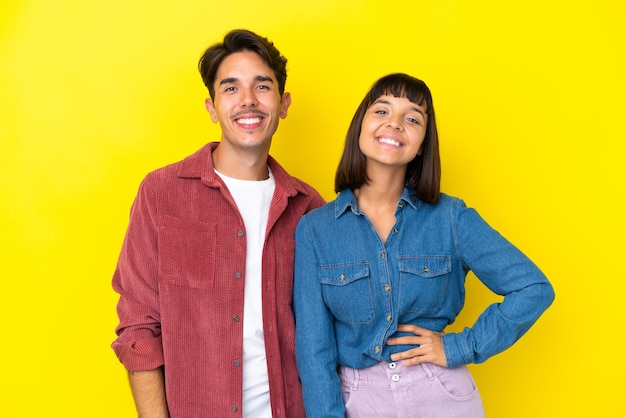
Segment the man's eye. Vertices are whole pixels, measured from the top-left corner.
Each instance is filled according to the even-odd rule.
[[[229,87],[227,87],[223,90],[226,92],[230,92],[235,91],[235,87],[231,86]]]
[[[260,85],[256,88],[263,90],[269,89],[269,86],[265,85]]]

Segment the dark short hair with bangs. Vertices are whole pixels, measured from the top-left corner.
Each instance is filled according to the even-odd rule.
[[[199,61],[198,68],[203,80],[204,85],[207,87],[211,99],[214,99],[215,93],[214,85],[219,67],[224,59],[228,56],[234,53],[246,51],[250,51],[259,55],[268,65],[273,71],[278,83],[280,96],[284,93],[287,76],[287,72],[286,68],[287,60],[274,45],[271,41],[251,31],[243,29],[238,29],[228,32],[225,36],[223,42],[215,44],[206,49]]]
[[[367,110],[380,96],[387,95],[406,98],[410,101],[425,107],[427,116],[427,126],[421,154],[416,156],[408,165],[405,180],[406,186],[414,191],[415,196],[428,203],[435,203],[439,200],[440,190],[441,167],[437,129],[431,92],[427,85],[421,80],[403,73],[393,73],[385,76],[376,81],[367,93],[357,109],[350,124],[346,137],[344,149],[335,177],[335,192],[338,193],[346,189],[356,189],[369,182],[367,175],[366,159],[359,146],[359,141],[362,123]]]

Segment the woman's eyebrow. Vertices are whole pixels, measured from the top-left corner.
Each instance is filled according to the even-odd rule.
[[[384,104],[391,105],[391,104],[388,100],[384,99],[378,99],[372,103],[372,105],[379,104]],[[419,108],[417,107],[412,106],[410,109],[420,114],[424,117],[425,117],[425,112]]]

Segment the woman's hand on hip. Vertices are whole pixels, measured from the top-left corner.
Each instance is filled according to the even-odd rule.
[[[386,341],[388,345],[416,345],[416,347],[403,352],[396,353],[391,355],[392,361],[398,361],[402,360],[402,364],[406,366],[415,365],[422,363],[431,363],[443,367],[447,367],[447,363],[443,347],[442,340],[443,332],[435,332],[415,325],[405,324],[399,324],[397,331],[411,333],[411,335],[394,338],[390,338]]]

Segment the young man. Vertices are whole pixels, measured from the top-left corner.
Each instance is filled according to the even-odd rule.
[[[222,133],[220,142],[210,143],[186,159],[148,174],[142,183],[132,208],[130,221],[113,281],[113,287],[119,294],[118,313],[120,321],[113,347],[119,359],[129,371],[130,385],[140,417],[281,417],[290,418],[305,417],[295,360],[294,325],[291,303],[293,281],[294,229],[301,216],[325,202],[312,187],[288,175],[269,154],[270,144],[280,118],[285,118],[291,101],[289,93],[284,92],[286,77],[286,60],[270,41],[249,31],[236,30],[227,34],[222,42],[208,48],[200,60],[199,69],[210,96],[205,103],[213,122],[219,123]]]

